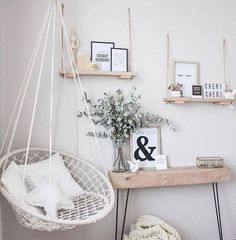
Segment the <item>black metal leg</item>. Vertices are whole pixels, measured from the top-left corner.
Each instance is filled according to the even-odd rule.
[[[117,193],[116,208],[116,221],[115,236],[115,240],[119,239],[118,238],[118,219],[119,205],[119,189],[117,189]]]
[[[212,183],[213,192],[215,207],[217,222],[219,234],[219,239],[222,240],[223,240],[222,221],[221,223],[220,203],[219,200],[218,188],[218,184],[216,183]]]
[[[124,214],[122,227],[121,240],[123,240],[124,231],[126,219],[128,205],[129,195],[130,190],[128,187],[127,192],[126,198],[125,209]]]

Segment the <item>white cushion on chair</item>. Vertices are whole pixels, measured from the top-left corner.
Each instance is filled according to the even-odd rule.
[[[17,164],[15,162],[11,161],[9,165],[6,169],[2,176],[2,177],[1,181],[4,187],[14,198],[19,199],[20,199],[22,192],[22,196],[23,198],[26,194],[26,191],[25,186],[22,185],[22,180],[21,176],[20,171]]]
[[[21,175],[20,170],[15,162],[11,161],[9,165],[6,169],[2,176],[1,183],[2,181],[2,184],[9,194],[14,198],[19,201],[21,197],[21,193],[24,207],[30,212],[33,213],[38,213],[42,214],[42,212],[39,208],[29,205],[24,201],[26,196],[27,196],[27,192],[25,186],[26,185],[22,186],[22,179]]]
[[[65,167],[64,162],[61,156],[57,153],[52,156],[51,162],[52,166],[52,181],[54,184],[58,184],[58,186],[63,193],[69,198],[72,198],[77,197],[84,193],[83,189],[75,181],[72,177],[69,170]],[[49,158],[42,161],[36,163],[30,164],[27,165],[26,171],[27,179],[30,179],[34,186],[39,188],[42,183],[42,179],[44,181],[48,181],[49,177],[49,172],[50,160]],[[21,172],[23,172],[24,166],[25,165],[20,165]]]

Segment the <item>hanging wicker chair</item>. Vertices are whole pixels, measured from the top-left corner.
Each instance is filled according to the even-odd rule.
[[[59,210],[57,213],[57,218],[48,217],[42,214],[33,212],[23,203],[9,194],[7,190],[1,184],[0,191],[11,205],[19,222],[24,226],[31,229],[46,231],[67,230],[81,225],[93,223],[105,217],[111,210],[114,204],[114,192],[108,178],[106,169],[103,164],[105,174],[98,170],[91,164],[79,157],[77,157],[58,151],[52,149],[51,132],[50,133],[50,149],[32,148],[30,147],[32,128],[34,120],[34,116],[32,118],[27,148],[13,151],[11,151],[12,144],[24,100],[28,85],[27,81],[30,79],[32,70],[31,67],[34,63],[34,57],[33,57],[24,80],[7,130],[0,153],[2,153],[10,131],[13,127],[13,132],[10,138],[6,154],[0,159],[0,173],[2,178],[4,172],[13,160],[18,165],[24,165],[39,162],[49,158],[55,153],[59,153],[63,160],[65,166],[69,170],[72,177],[84,191],[84,193],[78,197],[71,199],[75,207],[71,210]],[[52,0],[49,10],[45,18],[44,25],[41,30],[41,40],[39,40],[37,44],[39,44],[42,39],[43,29],[45,29],[46,23],[48,20],[50,25],[49,15],[54,15],[54,25],[55,23],[56,10],[58,10],[64,32],[64,34],[72,67],[78,73],[78,69],[77,69],[74,58],[68,43],[68,34],[62,16],[58,0]],[[78,74],[76,74],[78,77],[74,81],[77,90],[81,90],[82,97],[85,94]],[[84,101],[85,106],[88,111],[89,119],[95,134],[95,132],[87,104],[85,99]],[[34,108],[36,107],[38,91],[36,93]],[[24,173],[22,179],[22,185],[26,181]],[[37,55],[38,48],[36,47],[33,56]],[[50,127],[52,124],[52,116],[50,122]],[[54,76],[51,76],[52,82]]]
[[[2,185],[0,189],[2,193],[11,205],[15,212],[18,221],[23,225],[31,229],[35,229],[45,231],[65,230],[73,228],[79,225],[81,225],[93,223],[105,217],[111,210],[113,206],[114,198],[113,189],[105,176],[104,176],[90,164],[81,159],[79,159],[70,155],[59,152],[64,160],[65,165],[70,171],[73,178],[83,189],[85,193],[77,198],[73,199],[75,207],[73,210],[62,210],[58,211],[58,219],[52,219],[40,214],[33,214],[30,212],[7,192]],[[29,154],[29,164],[41,161],[49,157],[49,151],[44,149],[38,149],[30,149]],[[19,165],[24,164],[24,160],[26,155],[26,149],[22,149],[13,152],[12,151],[7,160],[7,166],[12,160]],[[1,171],[5,161],[6,156],[1,159]],[[59,151],[53,151],[54,154]]]

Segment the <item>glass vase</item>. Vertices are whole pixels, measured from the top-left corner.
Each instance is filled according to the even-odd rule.
[[[114,145],[114,157],[113,168],[113,172],[124,172],[129,170],[128,165],[128,144],[124,143],[118,143]]]

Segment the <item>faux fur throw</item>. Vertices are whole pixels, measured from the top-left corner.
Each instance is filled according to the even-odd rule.
[[[128,235],[124,235],[124,240],[181,240],[179,233],[172,227],[166,223],[162,220],[153,216],[147,215],[143,216],[141,216],[138,220],[136,224],[132,225],[131,226],[130,232]]]

